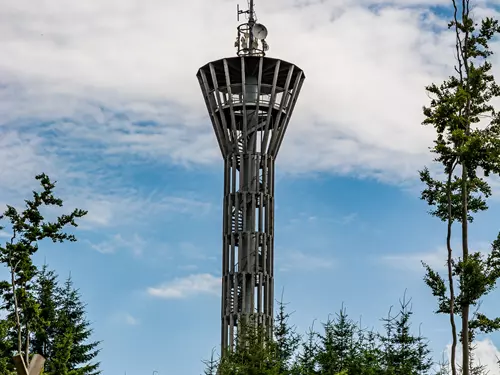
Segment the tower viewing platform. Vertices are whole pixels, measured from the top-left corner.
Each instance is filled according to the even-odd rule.
[[[267,29],[256,21],[253,0],[248,11],[238,11],[238,16],[245,13],[249,20],[239,26],[236,42],[237,56],[213,61],[200,68],[197,76],[224,162],[223,233],[222,269],[221,344],[223,352],[227,348],[232,349],[242,315],[252,316],[270,333],[273,325],[274,279],[274,193],[275,161],[305,78],[303,71],[292,63],[264,56],[269,47],[266,41]]]

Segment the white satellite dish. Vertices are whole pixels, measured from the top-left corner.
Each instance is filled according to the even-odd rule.
[[[267,29],[264,25],[257,23],[253,26],[252,30],[254,37],[260,40],[263,40],[267,37],[268,33]]]

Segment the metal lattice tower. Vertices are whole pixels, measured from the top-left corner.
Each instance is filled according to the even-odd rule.
[[[238,57],[227,58],[211,62],[199,69],[197,75],[224,162],[223,234],[222,267],[221,345],[223,352],[227,348],[232,349],[239,322],[243,315],[252,316],[270,333],[273,324],[274,282],[274,189],[275,161],[305,77],[302,70],[293,64],[282,60],[265,57],[267,29],[256,21],[252,0],[248,11],[238,11],[238,16],[244,13],[248,15],[248,21],[238,27],[238,36],[235,45]]]

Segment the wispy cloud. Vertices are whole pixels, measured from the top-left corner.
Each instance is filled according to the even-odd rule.
[[[335,262],[332,258],[325,256],[321,256],[316,254],[303,252],[299,251],[290,251],[280,257],[279,264],[279,270],[283,272],[294,270],[303,271],[312,271],[324,269],[330,269],[335,266]]]
[[[356,213],[350,213],[350,214],[344,216],[339,220],[338,220],[340,224],[347,225],[355,221],[355,220],[358,216],[358,214]]]
[[[180,255],[188,259],[195,260],[210,260],[212,261],[218,259],[214,255],[208,254],[206,249],[204,249],[193,243],[189,242],[183,242],[178,245]]]
[[[176,278],[157,287],[151,287],[147,289],[147,293],[151,296],[166,299],[176,299],[185,298],[202,294],[207,294],[216,296],[220,295],[221,283],[221,278],[206,273],[204,274],[195,274],[182,278]]]
[[[441,270],[445,268],[447,255],[445,247],[438,247],[435,251],[406,254],[395,254],[382,256],[381,261],[386,264],[392,267],[404,270],[417,271],[423,270],[422,262],[424,262],[432,268]]]
[[[138,319],[129,314],[126,314],[125,317],[125,322],[129,325],[136,326],[134,325],[139,325],[140,323]]]
[[[178,267],[180,270],[191,271],[198,269],[198,266],[194,264],[189,264],[185,265],[179,265]]]
[[[112,254],[122,250],[129,250],[133,255],[138,256],[142,255],[144,250],[146,247],[146,240],[136,233],[132,236],[125,238],[120,234],[114,234],[110,239],[97,243],[93,243],[90,241],[88,241],[93,249],[103,254]]]
[[[120,312],[116,313],[111,317],[114,323],[123,324],[131,326],[136,326],[141,324],[140,320],[129,313],[127,312]]]
[[[422,262],[426,263],[432,268],[438,270],[442,270],[446,269],[447,251],[446,247],[440,246],[434,250],[426,252],[411,253],[393,254],[385,255],[380,258],[381,262],[391,267],[403,270],[418,272],[423,270]],[[489,252],[490,245],[485,242],[479,242],[471,246],[471,251],[478,251],[484,254]],[[454,243],[452,246],[453,249],[459,249],[458,245]],[[457,256],[460,254],[455,251],[453,256]]]

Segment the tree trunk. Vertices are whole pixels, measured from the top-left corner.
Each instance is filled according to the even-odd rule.
[[[468,247],[468,203],[467,168],[462,162],[462,240],[463,262],[467,262],[469,252]],[[465,298],[462,308],[462,375],[470,375],[469,366],[469,313],[470,307],[468,302]],[[466,290],[467,286],[466,285],[463,291],[462,289],[462,295]],[[466,276],[464,271],[461,276],[463,278]]]
[[[447,243],[448,257],[447,261],[448,271],[448,277],[450,293],[450,322],[452,330],[451,362],[452,375],[457,375],[456,368],[456,355],[457,337],[456,326],[454,316],[455,311],[454,310],[455,299],[453,279],[452,264],[452,253],[451,240],[453,219],[452,216],[451,181],[454,169],[452,166],[448,174],[447,189],[448,211],[447,234]]]

